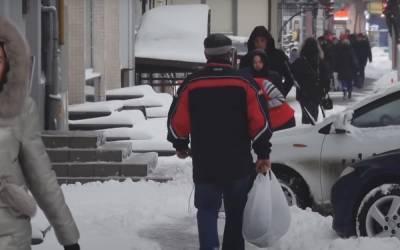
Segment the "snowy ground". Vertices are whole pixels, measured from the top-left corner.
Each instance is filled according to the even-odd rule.
[[[83,249],[89,249],[104,250],[108,249],[123,250],[181,250],[198,249],[195,211],[191,194],[193,187],[191,176],[191,160],[180,160],[175,157],[165,157],[159,159],[159,164],[156,170],[157,174],[173,176],[174,180],[163,184],[151,182],[136,182],[128,181],[121,183],[115,182],[66,185],[62,186],[67,201],[75,218],[81,233],[80,243]],[[392,238],[381,239],[373,238],[360,238],[340,239],[331,228],[332,218],[322,216],[309,210],[304,210],[294,207],[291,208],[292,218],[291,228],[278,244],[268,249],[275,250],[343,250],[351,249],[358,250],[391,250],[400,249],[400,240]],[[352,101],[343,101],[340,93],[333,93],[332,97],[335,103],[335,109],[329,113],[337,112],[372,93],[378,88],[384,88],[393,84],[398,84],[396,75],[390,69],[390,63],[382,50],[374,49],[374,63],[367,67],[370,84],[361,91],[356,92]],[[51,230],[42,245],[34,246],[33,250],[49,250],[60,249],[54,235]],[[41,213],[33,221],[44,228],[47,222]],[[293,97],[293,92],[288,99],[297,112],[296,119],[300,118],[299,108]],[[246,249],[254,250],[259,248],[248,245]],[[221,217],[220,222],[222,230],[224,221]],[[392,84],[391,78],[395,79]]]

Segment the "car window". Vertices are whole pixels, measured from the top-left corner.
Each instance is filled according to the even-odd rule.
[[[353,126],[361,128],[374,127],[379,127],[396,125],[400,125],[400,92],[396,92],[396,93],[388,95],[377,100],[355,111],[352,122]]]

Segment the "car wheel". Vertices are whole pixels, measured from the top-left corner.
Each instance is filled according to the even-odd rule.
[[[304,180],[299,177],[295,176],[288,175],[283,173],[277,173],[277,177],[281,185],[283,191],[288,202],[289,206],[297,205],[299,207],[304,209],[305,208],[311,206],[310,196],[309,193],[308,188]]]
[[[356,230],[358,236],[379,237],[396,237],[400,239],[400,184],[384,184],[375,188],[366,194],[359,207],[356,219]]]

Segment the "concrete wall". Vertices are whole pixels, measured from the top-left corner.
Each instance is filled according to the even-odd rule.
[[[168,0],[168,5],[177,4],[198,4],[203,3],[208,5],[211,10],[211,32],[215,32],[241,36],[248,36],[256,25],[260,25],[269,26],[274,37],[277,37],[280,27],[280,17],[278,9],[278,4],[282,0],[204,0]],[[272,24],[268,24],[270,18]],[[270,11],[271,17],[268,16]],[[272,6],[268,6],[270,2]]]
[[[66,32],[65,45],[66,53],[63,54],[64,58],[62,60],[64,67],[67,71],[64,76],[68,82],[69,96],[68,94],[69,104],[83,103],[85,100],[85,95],[84,91],[85,85],[85,45],[85,33],[84,24],[85,6],[85,2],[81,0],[66,0],[65,2],[67,9],[66,13],[65,28]]]
[[[263,25],[268,27],[268,0],[238,0],[238,8],[237,14],[238,22],[238,36],[249,36],[254,27],[259,25]]]
[[[119,1],[115,1],[105,0],[105,14],[104,18],[105,24],[105,37],[104,37],[106,49],[104,55],[105,66],[105,70],[103,79],[107,89],[121,88],[121,64],[119,54],[120,53],[119,46],[120,33],[119,14]]]
[[[100,95],[102,100],[105,100],[105,93],[106,89],[118,88],[121,87],[121,82],[119,41],[120,37],[119,30],[120,26],[119,21],[119,1],[101,0],[93,1],[93,42],[94,48],[93,52],[94,64],[94,71],[101,73]]]
[[[92,49],[92,25],[93,27],[92,20],[92,13],[93,15],[92,8],[92,4],[93,0],[85,0],[84,3],[84,24],[83,22],[85,37],[84,36],[85,44],[85,52],[84,54],[85,68],[92,68],[93,66]]]
[[[271,19],[270,17],[271,22],[270,27],[270,32],[277,42],[278,41],[278,37],[282,24],[282,19],[281,12],[278,8],[279,3],[281,3],[281,0],[271,0],[271,6],[268,8],[271,8],[270,14],[271,12]]]
[[[229,0],[207,0],[206,3],[211,9],[211,33],[222,33],[230,35],[233,35],[235,30],[234,25],[234,7],[235,1]]]
[[[131,26],[130,27],[129,19],[130,21],[129,16],[131,12],[130,7],[129,0],[119,0],[120,4],[119,9],[119,30],[121,31],[119,35],[119,49],[120,63],[122,68],[128,68],[129,66],[129,36],[132,34],[128,32]]]

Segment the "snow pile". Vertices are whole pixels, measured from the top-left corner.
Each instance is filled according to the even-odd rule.
[[[125,124],[123,125],[128,124],[134,125],[146,119],[145,118],[142,112],[137,110],[126,110],[118,112],[113,112],[111,115],[103,117],[99,117],[87,119],[77,120],[70,120],[69,123],[72,124]]]
[[[151,139],[154,137],[149,133],[148,129],[139,129],[135,126],[132,128],[128,128],[124,127],[118,128],[114,128],[102,130],[98,130],[102,132],[103,132],[104,136],[107,137],[111,137],[115,138],[119,137],[128,138],[131,140],[146,140]]]
[[[169,6],[163,6],[155,8],[147,12],[143,17],[141,25],[137,35],[135,47],[135,57],[183,61],[190,62],[198,62],[202,63],[206,61],[204,54],[203,41],[207,35],[208,19],[208,15],[209,9],[207,5],[173,5]]]
[[[136,107],[140,106],[149,107],[160,107],[167,106],[169,107],[172,102],[172,97],[170,94],[164,93],[151,93],[153,94],[148,94],[140,98],[131,99],[124,101],[124,106],[127,107]]]
[[[114,101],[93,102],[88,102],[81,104],[77,104],[69,105],[68,110],[70,112],[112,112],[123,108],[123,101],[116,100]]]
[[[155,118],[153,119],[149,119],[138,124],[131,130],[146,131],[151,137],[151,139],[141,140],[135,140],[131,141],[133,150],[145,150],[152,151],[150,150],[165,151],[174,151],[171,143],[167,141],[167,118]]]
[[[130,142],[131,142],[133,151],[174,151],[172,145],[166,140],[167,134],[167,118],[152,118],[154,119],[143,120],[137,123],[131,128],[120,128],[106,129],[102,131],[106,137],[120,137],[129,138]]]
[[[83,249],[93,249],[104,250],[108,249],[129,250],[153,250],[198,249],[197,229],[195,210],[188,210],[188,203],[193,187],[191,176],[192,174],[191,160],[180,160],[175,157],[159,158],[159,165],[156,170],[156,174],[174,176],[174,180],[163,184],[143,181],[135,183],[131,181],[120,182],[110,181],[102,184],[98,183],[67,185],[62,186],[67,201],[75,218],[81,233],[80,243]],[[289,232],[273,247],[267,250],[346,250],[350,249],[359,250],[389,250],[400,249],[400,240],[392,238],[380,239],[361,238],[340,239],[331,228],[332,217],[324,217],[309,210],[304,210],[294,207],[291,208],[292,222]],[[55,238],[54,231],[50,231],[42,245],[33,246],[33,250],[51,250],[60,248]],[[46,221],[42,213],[33,219],[35,224],[45,227]],[[220,218],[219,223],[219,231],[222,236],[224,219]],[[250,250],[259,249],[248,244],[245,249]]]
[[[153,94],[155,93],[153,89],[150,85],[137,85],[139,86],[134,86],[122,88],[115,89],[109,90],[106,91],[106,95],[109,96],[127,96],[125,95],[132,96],[143,96],[147,94]]]
[[[379,79],[387,73],[392,71],[391,67],[392,67],[391,63],[389,59],[389,55],[387,51],[387,47],[386,49],[382,47],[373,47],[372,50],[373,59],[372,64],[368,62],[366,66],[365,73],[366,78],[376,79],[375,80]]]

